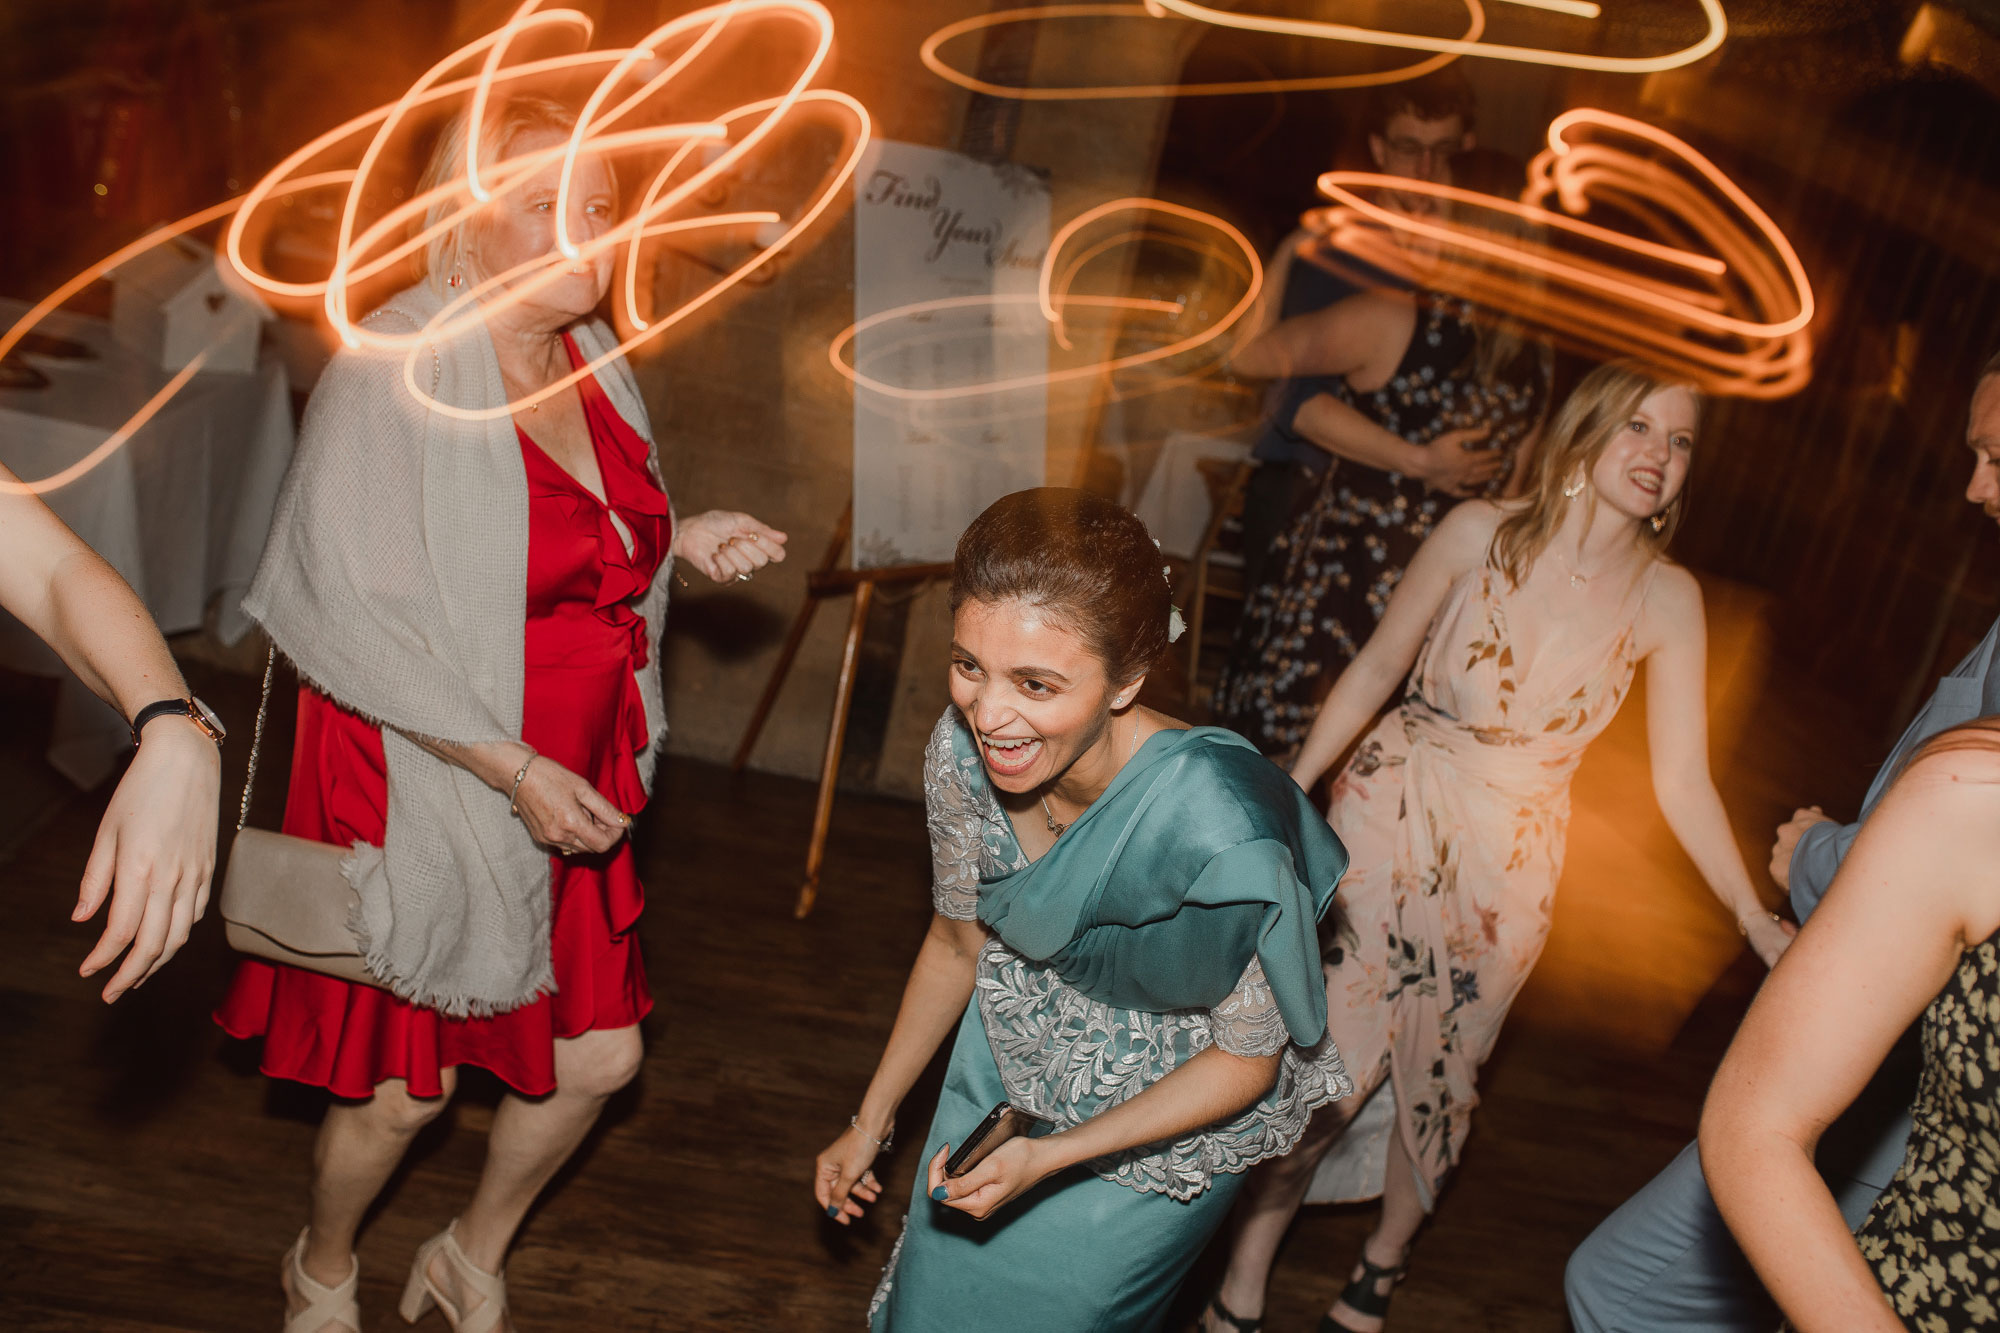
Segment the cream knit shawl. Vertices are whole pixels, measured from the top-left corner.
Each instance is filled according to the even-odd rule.
[[[509,811],[508,796],[420,748],[409,735],[464,744],[520,739],[523,701],[528,495],[520,444],[509,416],[469,423],[423,407],[403,384],[404,354],[362,349],[337,353],[314,388],[258,572],[242,606],[306,678],[340,704],[382,725],[388,774],[386,837],[381,849],[357,842],[342,868],[359,899],[350,921],[369,971],[398,996],[453,1017],[506,1012],[554,990],[550,942],[550,859]],[[494,408],[507,400],[490,337],[477,322],[463,335],[418,350],[414,376],[441,402],[468,408]],[[672,560],[668,557],[635,607],[646,623],[650,665],[638,674],[651,740],[637,762],[650,791],[656,746],[665,729],[657,663]],[[363,322],[371,331],[406,335],[426,329],[444,303],[427,284],[399,292]],[[649,423],[632,374],[621,358],[597,373],[613,406],[651,444]],[[570,330],[580,350],[591,360],[616,346],[608,328],[593,320]],[[659,479],[656,447],[649,449],[649,470]]]

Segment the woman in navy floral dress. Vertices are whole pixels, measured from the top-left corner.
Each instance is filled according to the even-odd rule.
[[[1371,634],[1410,559],[1446,512],[1465,496],[1507,493],[1521,472],[1549,398],[1553,361],[1547,344],[1525,338],[1510,322],[1448,295],[1423,291],[1362,293],[1325,310],[1287,320],[1250,342],[1232,358],[1232,369],[1250,375],[1332,374],[1336,388],[1299,406],[1293,429],[1338,456],[1316,495],[1288,524],[1266,564],[1267,579],[1250,589],[1216,697],[1217,720],[1281,761],[1295,752],[1337,676]]]

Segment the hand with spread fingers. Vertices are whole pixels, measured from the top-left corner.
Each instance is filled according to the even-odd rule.
[[[929,1185],[932,1199],[982,1221],[1062,1167],[1050,1147],[1057,1134],[1040,1139],[1019,1137],[1008,1140],[958,1178],[947,1178],[943,1172],[953,1145],[946,1144],[929,1162]]]
[[[1460,498],[1476,495],[1495,480],[1511,460],[1507,452],[1486,447],[1483,443],[1492,430],[1489,424],[1476,427],[1445,431],[1429,443],[1428,467],[1422,478],[1435,489]]]
[[[785,558],[786,535],[750,515],[734,511],[712,510],[679,521],[673,538],[672,555],[689,561],[715,582],[747,581],[756,570]]]

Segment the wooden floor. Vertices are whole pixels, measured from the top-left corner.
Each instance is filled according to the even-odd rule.
[[[508,1274],[522,1330],[857,1329],[898,1223],[900,1201],[851,1233],[826,1224],[808,1195],[811,1158],[851,1113],[882,1041],[927,916],[927,856],[920,810],[899,802],[842,798],[819,912],[802,924],[789,915],[813,795],[808,784],[671,761],[637,837],[651,902],[642,929],[657,1000],[643,1075],[527,1227]],[[231,966],[212,917],[169,971],[110,1011],[73,974],[94,935],[65,919],[103,794],[59,801],[13,838],[0,913],[0,1319],[6,1329],[227,1333],[280,1327],[277,1261],[297,1231],[319,1096],[257,1075],[254,1049],[224,1040],[206,1019]],[[1396,1330],[1561,1330],[1561,1268],[1573,1245],[1690,1137],[1705,1083],[1760,973],[1671,843],[1646,791],[1637,707],[1586,762],[1556,933],[1484,1080],[1485,1103],[1462,1171],[1422,1243],[1393,1315]],[[1758,688],[1753,633],[1735,656],[1717,635],[1725,794],[1757,867],[1772,824],[1798,800],[1850,808],[1866,778],[1867,745],[1829,703]],[[367,1330],[398,1328],[392,1304],[413,1247],[454,1215],[476,1175],[495,1088],[476,1085],[425,1139],[363,1237],[363,1301]],[[1300,1221],[1275,1280],[1269,1329],[1307,1329],[1333,1294],[1370,1218],[1365,1209],[1314,1209]],[[254,710],[254,681],[212,673],[197,686],[239,720]],[[274,722],[267,773],[285,772],[289,709]],[[891,1198],[905,1198],[915,1162],[900,1153],[887,1169]],[[929,1084],[904,1111],[909,1139],[928,1121]],[[14,716],[4,744],[22,752],[33,720]],[[232,804],[246,747],[232,744],[227,788]],[[273,821],[281,792],[267,782],[256,819]]]

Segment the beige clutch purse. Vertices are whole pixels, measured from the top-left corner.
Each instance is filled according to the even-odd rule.
[[[254,783],[275,658],[274,646],[267,664],[237,829],[218,903],[228,944],[240,953],[321,973],[354,983],[380,987],[380,981],[368,972],[347,924],[357,898],[339,868],[348,848],[244,826]]]

